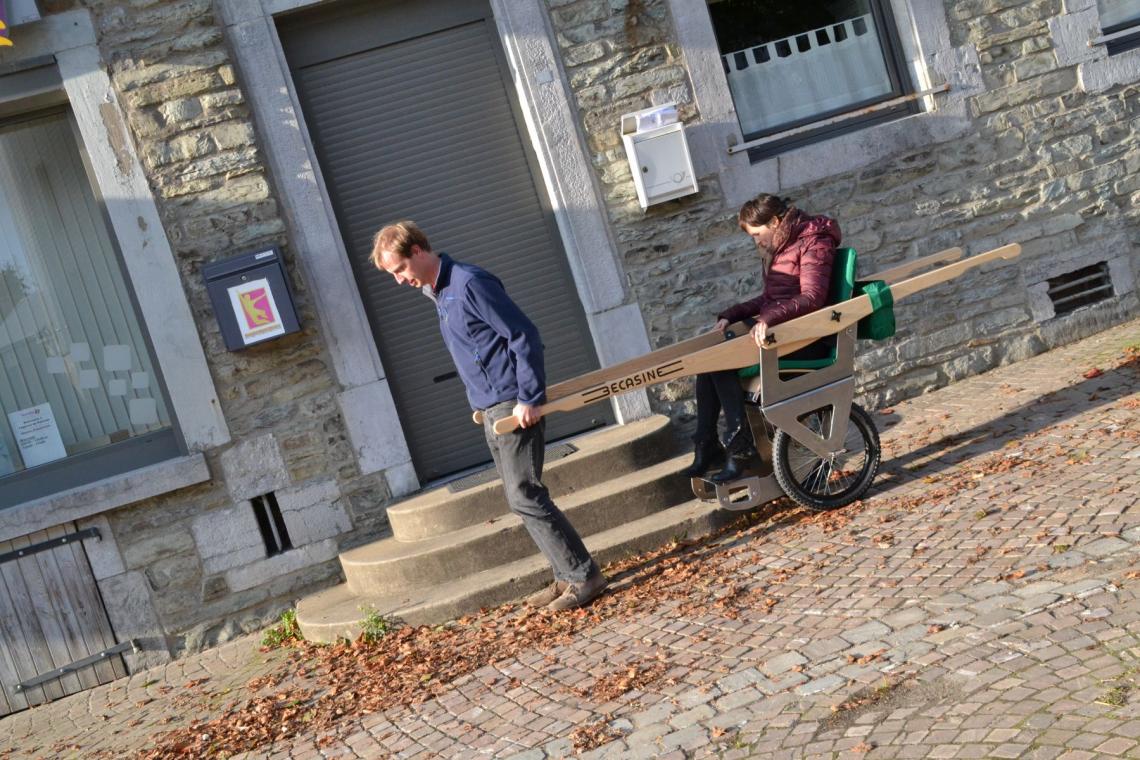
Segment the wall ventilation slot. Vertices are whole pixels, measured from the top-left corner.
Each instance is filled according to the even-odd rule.
[[[1048,295],[1052,302],[1057,316],[1071,312],[1081,307],[1110,298],[1113,293],[1112,284],[1107,263],[1101,262],[1047,280],[1048,286]]]
[[[266,556],[273,556],[293,548],[287,530],[284,520],[274,493],[270,492],[261,496],[256,496],[251,499],[251,503],[266,549]]]

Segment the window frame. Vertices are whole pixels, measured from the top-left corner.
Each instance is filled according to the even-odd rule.
[[[776,193],[852,172],[899,153],[942,144],[973,132],[975,125],[968,100],[987,91],[977,50],[971,43],[953,45],[945,6],[941,2],[910,0],[889,0],[908,74],[918,90],[913,97],[920,108],[916,114],[875,124],[789,150],[755,163],[748,158],[733,101],[727,85],[705,0],[667,0],[675,38],[684,54],[690,76],[692,99],[688,105],[697,111],[690,123],[694,166],[697,176],[717,176],[726,208],[734,208],[755,195],[759,188]]]
[[[1113,36],[1131,29],[1131,33],[1108,40],[1103,41],[1107,54],[1111,56],[1140,48],[1140,17],[1130,22],[1124,22],[1101,28],[1102,36]],[[1100,16],[1099,0],[1096,4],[1098,20]]]
[[[837,123],[825,125],[782,138],[778,135],[846,114],[852,114],[875,105],[912,94],[917,91],[908,67],[890,0],[867,0],[875,22],[881,33],[880,44],[884,57],[891,89],[887,94],[825,111],[768,129],[750,133],[741,132],[745,142],[777,138],[747,150],[749,161],[756,163],[785,152],[918,113],[920,109],[918,102],[913,101],[873,112],[854,116]],[[712,26],[711,11],[708,23]],[[709,0],[704,0],[707,11]]]
[[[152,464],[138,464],[132,470],[0,509],[0,542],[72,520],[80,520],[212,479],[204,452],[229,444],[231,438],[182,277],[148,178],[144,171],[116,91],[111,84],[107,64],[97,42],[94,19],[87,8],[51,14],[21,26],[20,44],[8,51],[0,75],[6,78],[37,67],[51,67],[63,89],[41,86],[38,96],[68,103],[80,134],[79,142],[110,221],[111,235],[118,247],[156,363],[165,381],[170,419],[179,429],[187,454]],[[0,92],[0,112],[11,99],[9,87]]]
[[[0,127],[62,114],[66,120],[75,144],[89,188],[92,193],[112,247],[118,271],[121,276],[151,364],[152,373],[171,418],[170,427],[72,454],[60,459],[0,476],[0,505],[14,505],[39,499],[61,491],[79,487],[136,469],[186,455],[188,451],[176,416],[171,409],[170,394],[137,298],[134,285],[126,268],[118,238],[114,231],[103,194],[98,184],[73,111],[62,92],[47,90],[38,86],[22,96],[18,93],[5,104],[0,116]],[[44,77],[36,77],[41,83]],[[43,103],[57,101],[50,105]]]

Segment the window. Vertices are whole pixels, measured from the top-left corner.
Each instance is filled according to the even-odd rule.
[[[1099,13],[1103,34],[1113,37],[1105,42],[1109,55],[1140,47],[1140,0],[1098,0]]]
[[[93,191],[68,111],[57,111],[0,122],[0,478],[0,508],[179,455],[167,401],[101,206]]]
[[[790,3],[780,0],[709,0],[708,7],[726,77],[745,140],[755,140],[897,98],[911,91],[887,0],[842,0]],[[917,106],[910,103],[811,128],[784,139],[776,138],[750,152],[753,159],[763,158],[786,149],[914,112]]]

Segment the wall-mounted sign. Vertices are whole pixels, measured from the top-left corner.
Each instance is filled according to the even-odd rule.
[[[39,405],[10,413],[8,416],[12,431],[25,467],[30,468],[66,457],[67,453],[63,443],[49,403],[45,402]]]
[[[205,282],[228,350],[238,350],[300,329],[288,283],[278,250],[274,249],[257,251],[210,263],[203,267]]]
[[[283,334],[285,329],[280,317],[269,281],[263,278],[233,286],[227,289],[243,341],[247,345],[268,338]]]

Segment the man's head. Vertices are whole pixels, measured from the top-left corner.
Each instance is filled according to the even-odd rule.
[[[371,261],[376,267],[391,274],[397,282],[419,288],[425,285],[434,286],[439,269],[439,257],[433,252],[426,236],[413,221],[405,220],[384,226],[374,235]]]

